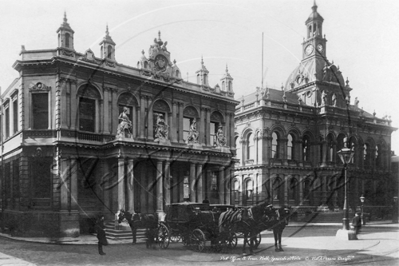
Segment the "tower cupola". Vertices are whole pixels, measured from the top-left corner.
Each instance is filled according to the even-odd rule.
[[[64,17],[63,22],[57,31],[58,35],[58,47],[63,48],[74,50],[74,41],[73,43],[74,37],[73,38],[74,32],[67,21],[66,11],[65,13],[64,11]]]
[[[106,27],[106,33],[103,39],[100,44],[101,48],[101,58],[104,59],[115,61],[115,42],[114,42],[109,34],[108,25]]]
[[[222,79],[221,78],[222,87],[222,91],[228,92],[229,93],[233,93],[233,79],[228,71],[228,67],[226,64],[226,70],[224,75]]]
[[[201,58],[201,67],[197,72],[196,70],[197,80],[197,84],[202,85],[200,86],[205,86],[209,87],[209,83],[208,78],[209,71],[206,68],[204,64],[203,58]]]

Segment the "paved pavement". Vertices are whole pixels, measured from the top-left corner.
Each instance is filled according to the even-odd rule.
[[[358,239],[362,241],[348,241],[333,239],[330,237],[313,237],[308,248],[313,249],[316,247],[321,250],[366,250],[378,244],[381,240],[377,239],[363,239],[361,234]],[[15,240],[42,243],[50,243],[68,245],[96,245],[98,241],[95,235],[83,235],[78,238],[67,237],[63,238],[55,239],[41,237],[29,238],[15,237],[5,234],[0,234],[0,236],[10,238]],[[286,236],[284,243],[288,245],[292,248],[298,247],[302,248],[307,248],[307,244],[299,238],[293,237],[295,232],[300,231],[302,227],[316,227],[327,226],[340,228],[341,224],[339,223],[290,223],[289,227],[294,230],[291,236]],[[11,265],[15,266],[20,265],[28,265],[33,266],[34,264],[5,254],[0,251],[0,265]],[[388,221],[381,221],[377,222],[371,222],[364,226],[370,228],[384,228],[399,229],[399,224]],[[132,240],[109,240],[109,244],[130,244]],[[138,239],[138,243],[144,243],[144,239]],[[266,231],[262,234],[270,234],[273,232]]]

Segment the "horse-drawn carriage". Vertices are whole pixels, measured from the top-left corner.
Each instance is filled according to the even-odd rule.
[[[286,208],[274,209],[271,205],[264,203],[249,207],[236,207],[232,205],[216,204],[212,205],[205,203],[181,202],[183,203],[174,203],[168,206],[164,221],[158,221],[157,215],[148,216],[153,219],[135,214],[130,218],[124,211],[119,220],[123,217],[128,220],[133,232],[137,215],[150,232],[153,232],[156,237],[156,241],[161,248],[167,248],[170,241],[175,242],[181,241],[185,246],[192,247],[201,252],[207,247],[213,247],[215,251],[220,251],[236,247],[238,240],[238,236],[243,237],[243,253],[248,243],[251,252],[258,247],[261,241],[261,232],[264,230],[273,230],[275,239],[276,251],[283,251],[281,247],[281,235],[282,231],[285,227],[289,213]]]
[[[220,214],[227,208],[232,206],[231,205],[213,206],[206,203],[200,203],[184,202],[182,203],[176,203],[169,205],[167,211],[164,223],[167,227],[169,236],[172,242],[178,242],[181,240],[185,246],[194,247],[199,251],[203,251],[207,245],[215,247],[219,247],[222,245],[232,245],[226,237],[222,239],[219,230],[218,223]]]

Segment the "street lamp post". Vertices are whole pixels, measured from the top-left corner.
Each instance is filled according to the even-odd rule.
[[[342,224],[343,224],[342,229],[338,230],[336,237],[345,240],[356,240],[356,234],[352,231],[350,230],[349,225],[349,215],[347,203],[347,168],[354,155],[354,151],[353,150],[346,147],[346,144],[345,147],[341,149],[341,150],[337,152],[340,158],[344,165],[344,173],[345,177],[344,188],[344,207],[343,205],[344,216]]]
[[[364,212],[364,206],[365,196],[364,198],[363,193],[360,197],[361,205],[361,221],[363,225],[365,225]]]

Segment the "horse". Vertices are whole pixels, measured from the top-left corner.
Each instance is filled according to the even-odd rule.
[[[131,213],[122,209],[118,213],[118,222],[120,223],[125,219],[127,220],[131,229],[132,233],[133,240],[132,244],[136,244],[136,237],[137,229],[140,228],[144,228],[148,230],[153,230],[157,228],[158,226],[158,216],[155,214],[147,214],[135,213]]]
[[[283,231],[288,223],[288,218],[290,214],[289,208],[285,206],[278,208],[273,208],[274,213],[275,213],[274,217],[269,223],[273,232],[275,243],[275,251],[277,252],[284,251],[282,248],[281,242],[282,236]]]
[[[246,255],[246,245],[248,244],[250,250],[250,254],[253,254],[253,248],[255,247],[256,237],[265,227],[266,220],[269,220],[265,213],[269,205],[267,203],[263,203],[251,207],[245,208],[241,208],[233,210],[232,209],[222,213],[219,218],[219,231],[222,235],[229,231],[236,232],[242,232],[244,237],[243,254]]]

